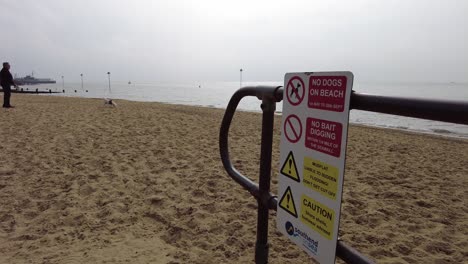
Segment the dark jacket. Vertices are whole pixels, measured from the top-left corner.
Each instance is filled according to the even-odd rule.
[[[14,85],[13,77],[12,76],[8,69],[4,68],[2,68],[2,70],[0,72],[0,85],[3,86],[9,86]]]

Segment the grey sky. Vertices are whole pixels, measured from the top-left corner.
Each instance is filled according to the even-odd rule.
[[[239,77],[239,67],[244,69],[244,79],[252,81],[281,81],[287,71],[351,70],[355,75],[356,81],[468,81],[468,0],[384,1],[371,0],[367,1],[309,1],[201,0],[196,1],[92,0],[69,1],[59,0],[0,0],[1,49],[0,60],[12,63],[12,72],[22,75],[35,71],[36,76],[60,79],[61,74],[69,81],[78,81],[80,72],[90,81],[107,81],[106,71],[111,71],[113,80],[152,81],[236,81]]]

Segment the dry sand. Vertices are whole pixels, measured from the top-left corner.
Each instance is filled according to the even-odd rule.
[[[0,263],[253,263],[256,226],[256,202],[248,193],[227,176],[219,159],[218,136],[223,110],[206,108],[123,101],[118,101],[118,108],[105,107],[102,100],[14,94],[12,100],[17,108],[0,110],[2,142],[0,148]],[[468,259],[468,141],[448,139],[381,129],[351,126],[349,136],[340,236],[343,240],[379,263],[461,263]],[[231,155],[234,164],[244,174],[257,181],[261,116],[254,113],[236,113],[230,135]],[[275,230],[275,212],[270,212],[270,263],[312,263],[310,258]],[[273,172],[278,170],[280,116],[275,125]],[[274,172],[272,190],[276,192],[277,176]]]

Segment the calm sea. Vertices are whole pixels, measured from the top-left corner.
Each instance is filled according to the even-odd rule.
[[[80,83],[65,83],[64,87],[60,82],[56,84],[46,84],[31,86],[23,86],[23,88],[44,90],[61,91],[65,88],[65,93],[57,95],[62,96],[97,98],[104,98],[123,99],[137,101],[144,101],[161,102],[175,104],[195,105],[219,108],[225,108],[232,95],[239,87],[239,82],[182,83],[125,83],[111,82],[111,93],[107,83],[84,83],[83,90]],[[468,83],[355,83],[353,88],[356,92],[380,95],[439,99],[463,100],[468,101]],[[350,116],[351,123],[405,130],[409,130],[417,132],[437,134],[447,136],[468,138],[468,126],[448,123],[424,120],[356,110],[352,110]],[[249,97],[240,102],[238,109],[252,111],[261,111],[259,99]],[[269,85],[283,85],[283,82],[244,82],[242,86]],[[277,110],[280,114],[282,108],[282,103],[278,103]]]

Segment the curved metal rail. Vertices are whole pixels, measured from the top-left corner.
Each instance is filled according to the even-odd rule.
[[[268,209],[277,210],[278,198],[270,192],[271,154],[275,105],[283,99],[283,88],[279,86],[256,86],[242,88],[235,92],[228,104],[221,125],[219,137],[220,154],[223,165],[229,176],[253,195],[258,201],[257,238],[255,258],[256,263],[268,263]],[[228,135],[231,122],[240,101],[246,96],[254,96],[263,101],[261,107],[263,112],[262,125],[262,134],[259,185],[240,173],[233,165],[229,157]],[[355,109],[389,114],[462,124],[468,125],[468,102],[394,97],[361,94],[353,92],[351,96],[351,109]],[[374,263],[350,246],[339,240],[336,251],[337,256],[347,263]]]

